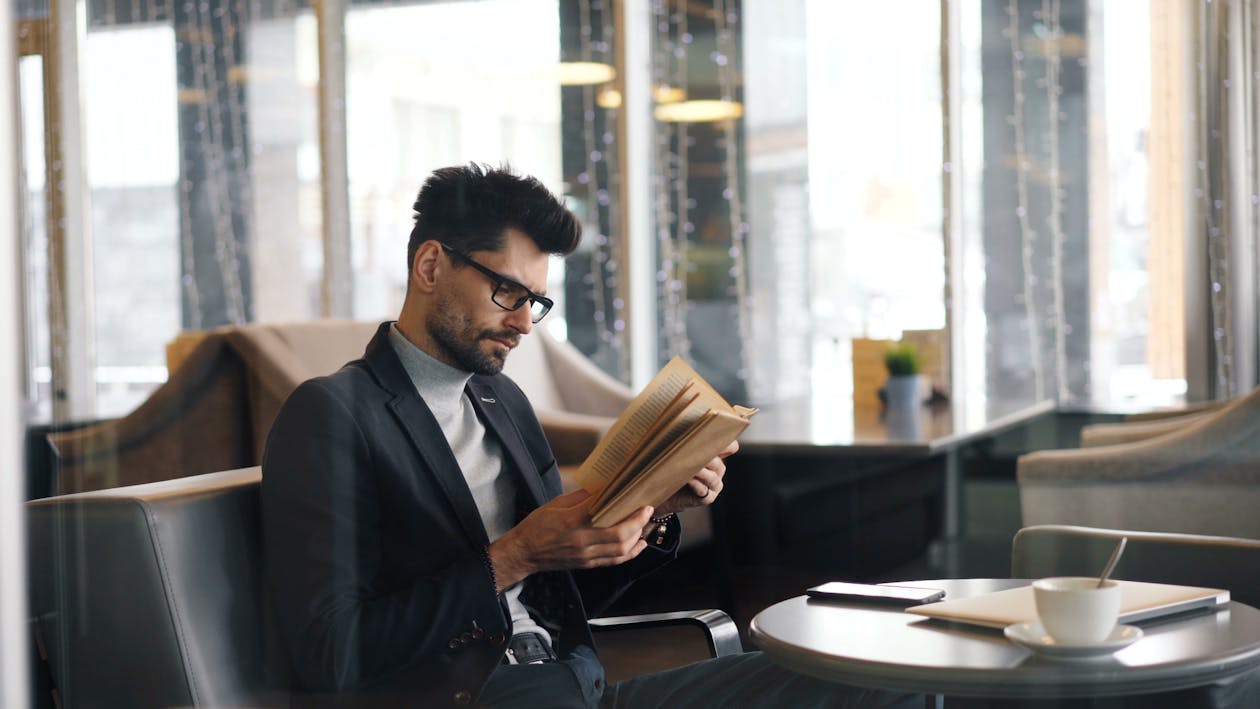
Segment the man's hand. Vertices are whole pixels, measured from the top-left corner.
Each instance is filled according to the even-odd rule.
[[[653,513],[652,507],[644,507],[617,524],[606,528],[593,528],[587,506],[590,494],[582,489],[557,497],[536,509],[516,526],[490,545],[489,552],[499,592],[539,571],[580,569],[620,564],[637,556],[647,545],[639,536]]]
[[[659,507],[657,511],[660,515],[678,512],[691,507],[711,505],[721,492],[724,486],[723,478],[726,472],[725,458],[735,453],[739,447],[737,439],[716,456],[683,487]]]

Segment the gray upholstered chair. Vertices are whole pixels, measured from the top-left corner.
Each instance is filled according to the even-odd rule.
[[[635,396],[635,392],[623,383],[604,372],[572,344],[555,338],[547,332],[545,327],[536,327],[528,336],[522,337],[518,346],[507,359],[504,370],[521,388],[535,409],[560,466],[579,465],[593,449],[603,435]]]
[[[1215,411],[1197,414],[1195,419],[1163,435],[1128,443],[1078,449],[1040,451],[1020,456],[1016,466],[1023,525],[1062,524],[1107,528],[1260,538],[1260,448],[1260,389]]]
[[[256,467],[43,499],[27,503],[32,624],[47,671],[65,709],[88,707],[259,707],[290,706],[288,663],[278,656],[263,587],[259,517],[260,469]],[[687,624],[703,629],[709,654],[720,655],[741,650],[735,623],[718,610],[600,619],[598,630],[657,624]]]
[[[1127,418],[1122,422],[1092,424],[1082,427],[1080,437],[1081,447],[1094,447],[1139,441],[1178,431],[1216,412],[1223,406],[1214,402],[1212,405],[1202,406],[1173,415],[1158,417]]]

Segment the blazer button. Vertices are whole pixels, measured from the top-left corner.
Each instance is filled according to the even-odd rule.
[[[448,642],[448,648],[453,650],[459,648],[462,644],[459,638],[453,636]]]
[[[471,693],[465,690],[457,690],[453,696],[453,699],[456,704],[462,706],[470,704],[471,700]]]
[[[506,640],[507,640],[506,633],[500,632],[493,635],[490,639],[491,643],[496,645],[500,645],[505,644]]]
[[[475,627],[471,633],[472,637],[477,640],[481,640],[485,635],[485,633],[483,629],[479,627]]]
[[[474,637],[471,633],[465,632],[460,635],[460,640],[461,644],[467,644],[472,642]]]

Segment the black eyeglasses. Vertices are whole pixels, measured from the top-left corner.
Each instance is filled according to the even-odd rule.
[[[439,242],[443,249],[450,254],[457,256],[491,280],[495,287],[491,297],[495,304],[507,311],[516,311],[528,301],[532,323],[538,323],[550,310],[554,304],[552,300],[534,292],[522,284],[498,273],[482,265],[463,253],[443,243]]]

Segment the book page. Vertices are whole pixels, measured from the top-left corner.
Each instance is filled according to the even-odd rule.
[[[598,527],[606,527],[619,522],[635,510],[645,505],[658,506],[680,489],[710,460],[720,452],[749,425],[746,418],[724,411],[709,411],[657,456],[652,460],[651,464],[624,485],[623,489],[605,503],[592,508],[593,524]]]
[[[699,377],[680,357],[674,357],[657,374],[617,419],[578,470],[575,479],[580,486],[595,495],[609,482],[616,477],[622,465],[633,456],[639,444],[685,388]]]
[[[695,404],[699,395],[690,383],[675,400],[638,444],[628,459],[622,462],[614,476],[607,481],[593,503],[596,507],[614,495],[670,444],[684,434],[707,410]]]

